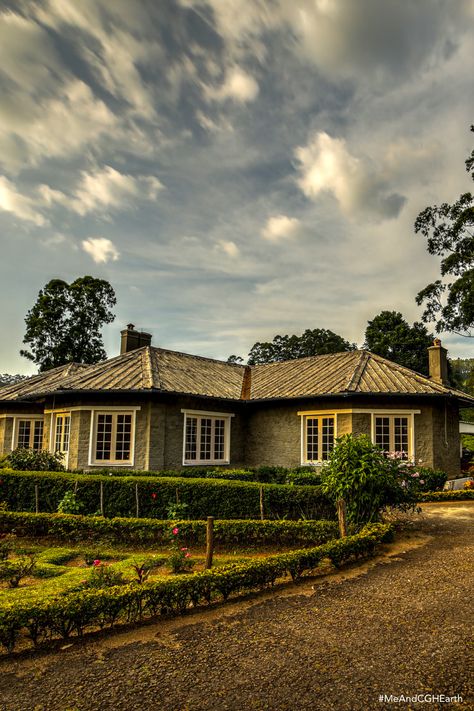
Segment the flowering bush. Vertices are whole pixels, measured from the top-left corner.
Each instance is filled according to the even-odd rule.
[[[178,574],[188,572],[194,567],[194,561],[191,560],[191,555],[187,547],[182,546],[179,540],[179,528],[176,526],[171,529],[171,546],[172,552],[168,559],[168,565],[173,573]]]
[[[398,508],[402,510],[414,510],[419,496],[420,475],[404,457],[405,453],[395,452],[387,456],[366,435],[356,436],[349,434],[338,438],[329,460],[321,471],[323,492],[335,502],[340,499],[344,499],[347,509],[348,522],[357,527],[361,525],[379,520],[381,511],[386,508]]]
[[[464,489],[470,490],[474,490],[474,479],[470,479],[464,483]]]
[[[121,572],[114,570],[111,566],[101,562],[99,559],[93,560],[93,566],[88,579],[81,586],[87,589],[100,589],[125,584],[125,581]]]

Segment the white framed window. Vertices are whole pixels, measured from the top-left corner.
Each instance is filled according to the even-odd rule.
[[[328,459],[333,448],[336,434],[336,418],[334,414],[325,413],[323,414],[308,414],[302,416],[302,463],[307,464],[314,464],[323,462]]]
[[[54,451],[67,454],[69,450],[70,430],[71,417],[70,414],[57,414],[55,417],[54,440]]]
[[[135,411],[117,410],[112,411],[102,410],[92,411],[91,422],[91,441],[89,461],[91,465],[111,464],[117,466],[133,466],[134,456],[135,424]]]
[[[234,414],[192,411],[183,410],[184,416],[183,449],[183,465],[207,464],[228,464],[230,460],[230,423]]]
[[[396,413],[385,413],[381,414],[373,413],[372,432],[372,441],[386,453],[397,453],[400,459],[410,459],[414,457],[413,446],[413,415]]]
[[[43,438],[44,424],[42,416],[35,417],[27,416],[19,416],[14,418],[13,434],[12,449],[21,448],[28,448],[39,452],[43,447]]]

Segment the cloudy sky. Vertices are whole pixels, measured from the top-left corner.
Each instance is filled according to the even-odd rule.
[[[155,345],[223,359],[232,353],[245,356],[254,342],[310,328],[328,328],[361,345],[367,321],[383,309],[400,310],[411,322],[421,316],[413,297],[439,274],[437,260],[427,254],[423,237],[414,234],[413,220],[425,206],[452,199],[472,186],[463,166],[472,144],[473,102],[474,2],[464,0],[113,0],[0,0],[0,229],[1,249],[0,372],[34,372],[34,366],[18,355],[24,332],[24,317],[43,285],[56,276],[69,281],[86,273],[109,280],[117,292],[116,321],[103,332],[109,356],[118,354],[120,329],[129,321],[152,333]],[[471,341],[447,335],[443,340],[453,356],[472,356]]]

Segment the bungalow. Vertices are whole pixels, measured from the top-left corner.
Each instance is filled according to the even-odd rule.
[[[447,471],[450,477],[459,476],[459,406],[474,406],[473,398],[448,386],[446,350],[437,339],[429,350],[430,374],[428,378],[364,350],[309,357],[290,361],[253,366],[228,363],[151,346],[151,334],[137,332],[131,323],[121,333],[121,355],[93,365],[69,364],[0,389],[0,454],[22,447],[63,452],[69,469],[124,468],[155,470],[200,465],[243,466],[321,464],[330,454],[335,438],[345,433],[366,434],[384,450],[403,452],[404,457]]]

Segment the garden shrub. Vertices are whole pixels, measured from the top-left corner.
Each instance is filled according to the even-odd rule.
[[[135,583],[99,589],[90,589],[66,594],[52,599],[44,597],[26,601],[19,599],[0,609],[0,642],[8,652],[12,652],[21,634],[36,647],[44,640],[59,636],[67,640],[72,634],[81,635],[88,630],[114,626],[119,623],[135,623],[163,614],[181,614],[191,607],[221,599],[227,600],[230,595],[271,586],[280,578],[291,576],[294,581],[306,573],[311,573],[323,561],[328,559],[338,567],[351,560],[373,556],[376,546],[390,536],[391,526],[376,523],[356,535],[327,543],[311,549],[295,551],[241,564],[234,563],[220,568],[153,582]]]
[[[265,518],[312,519],[322,518],[326,519],[335,517],[334,507],[319,486],[306,486],[263,484],[215,479],[199,479],[144,477],[85,476],[59,472],[15,472],[7,470],[2,472],[0,479],[0,500],[6,500],[11,510],[35,511],[35,486],[38,484],[40,511],[56,511],[59,503],[74,485],[75,498],[84,513],[92,514],[99,508],[101,484],[103,489],[104,512],[107,517],[136,516],[136,491],[138,491],[140,517],[165,519],[169,505],[175,505],[178,496],[180,503],[188,505],[187,514],[191,519],[199,519],[211,516],[221,519],[248,518],[253,519],[260,517],[260,488],[263,492],[263,502]]]
[[[73,491],[67,491],[59,503],[57,509],[58,513],[69,514],[79,514],[81,511],[81,507]]]
[[[26,448],[18,447],[7,456],[7,463],[9,468],[20,471],[64,471],[63,459],[63,455],[58,452],[53,453],[47,450],[35,450]]]
[[[168,541],[170,524],[168,520],[126,518],[109,518],[75,515],[20,512],[0,512],[0,533],[8,533],[14,531],[19,535],[27,537],[49,537],[70,542],[84,542],[88,543],[101,542],[137,544],[152,544],[165,545]],[[216,545],[240,547],[254,547],[271,545],[277,547],[318,545],[338,536],[338,526],[336,522],[323,520],[311,521],[217,520],[214,524],[214,537]],[[206,540],[206,521],[186,521],[176,522],[180,530],[180,540],[187,546],[203,546]],[[89,565],[98,557],[93,548],[87,555]]]
[[[380,512],[387,507],[395,507],[403,510],[414,509],[419,496],[418,474],[404,461],[394,456],[386,456],[366,435],[356,436],[348,434],[337,439],[329,460],[322,469],[322,491],[335,502],[341,498],[346,502],[348,522],[355,526],[379,520]]]
[[[441,502],[445,501],[474,500],[474,490],[466,489],[461,490],[445,491],[438,491],[425,493],[421,494],[420,501],[423,502],[435,502],[437,501]]]

